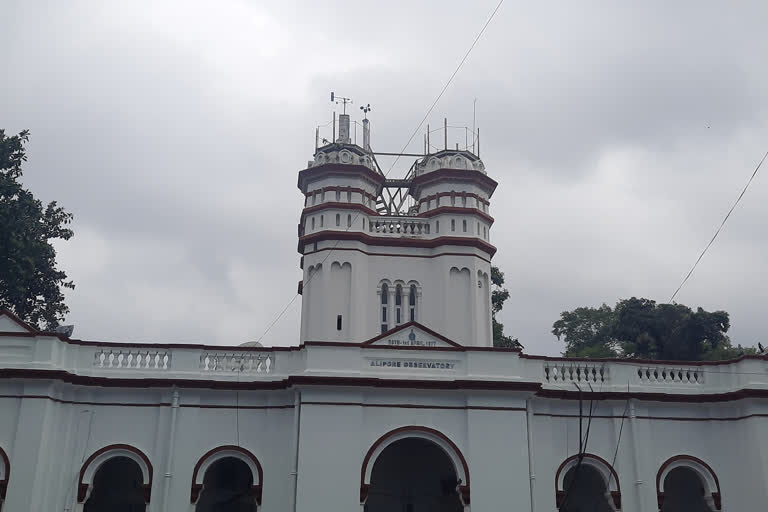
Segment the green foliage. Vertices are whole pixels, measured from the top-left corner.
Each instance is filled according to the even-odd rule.
[[[54,239],[70,239],[73,235],[72,230],[66,227],[72,220],[72,215],[57,205],[55,201],[45,205],[22,186],[19,180],[23,175],[22,164],[26,161],[25,146],[30,134],[26,130],[14,136],[7,137],[4,130],[0,130],[0,306],[9,309],[24,320],[41,328],[55,328],[69,310],[64,303],[62,288],[74,288],[74,284],[67,280],[66,274],[56,268],[55,251],[50,241]]]
[[[553,324],[552,334],[565,343],[565,357],[613,357],[686,361],[731,359],[748,353],[755,353],[755,348],[733,347],[726,333],[730,327],[729,314],[724,311],[709,312],[699,307],[696,311],[682,304],[660,304],[648,299],[632,297],[618,302],[614,309],[604,304],[597,308],[583,307],[561,313],[560,319]]]
[[[491,295],[492,315],[493,343],[494,347],[511,348],[517,348],[521,347],[519,341],[515,338],[503,334],[503,324],[497,321],[496,315],[502,308],[504,303],[509,297],[509,291],[503,287],[504,281],[504,273],[497,267],[491,266],[491,281],[493,286]]]

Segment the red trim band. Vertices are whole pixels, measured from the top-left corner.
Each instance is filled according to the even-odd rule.
[[[304,254],[304,249],[307,244],[328,240],[335,240],[356,241],[373,246],[388,246],[412,248],[434,248],[447,245],[473,247],[486,253],[492,258],[498,248],[483,240],[475,237],[456,237],[446,236],[427,239],[416,239],[396,237],[391,238],[385,237],[376,237],[360,232],[340,231],[324,230],[300,237],[297,250],[300,254]]]

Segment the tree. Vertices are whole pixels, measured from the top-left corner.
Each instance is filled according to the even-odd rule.
[[[561,319],[554,323],[552,332],[559,340],[563,340],[566,345],[565,357],[616,357],[618,353],[618,344],[612,335],[615,329],[615,319],[614,310],[605,304],[597,308],[583,307],[561,313]]]
[[[29,132],[25,130],[14,136],[7,137],[4,130],[0,130],[0,307],[9,309],[22,319],[40,328],[50,329],[57,326],[69,309],[64,303],[62,288],[74,289],[73,282],[67,280],[66,273],[56,268],[56,252],[50,241],[57,239],[69,240],[74,232],[66,227],[72,220],[72,215],[57,205],[55,201],[45,205],[19,183],[23,173],[22,165],[26,160],[25,146],[29,138]]]
[[[504,303],[509,297],[509,291],[503,287],[504,281],[504,274],[497,266],[491,266],[491,281],[493,286],[491,295],[492,313],[493,343],[494,347],[511,348],[520,348],[521,345],[517,339],[503,334],[503,324],[497,321],[496,315],[502,308]]]
[[[570,357],[612,357],[692,361],[712,359],[729,359],[748,353],[755,353],[755,348],[733,347],[726,333],[730,327],[729,314],[724,311],[709,312],[699,307],[696,311],[682,304],[658,304],[653,300],[632,297],[618,302],[614,309],[604,304],[597,308],[583,307],[561,313],[560,319],[554,323],[552,333],[560,340],[564,341],[566,348],[564,355]]]

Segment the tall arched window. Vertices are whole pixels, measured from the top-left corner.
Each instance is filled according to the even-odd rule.
[[[347,202],[352,202],[352,193],[351,191],[347,191]]]
[[[416,288],[415,284],[410,286],[408,303],[409,307],[409,321],[416,321]]]
[[[340,214],[337,213],[335,217],[336,225],[337,227],[340,226]]]
[[[381,305],[380,308],[381,312],[380,317],[381,329],[381,333],[387,332],[388,328],[388,297],[389,293],[387,284],[382,284],[381,289],[381,297],[380,301]]]
[[[451,219],[451,230],[452,232],[455,231],[455,219]],[[321,216],[321,221],[322,221],[322,217]],[[321,223],[322,226],[322,222]]]
[[[395,292],[395,305],[396,325],[400,325],[403,323],[402,320],[403,315],[402,314],[402,286],[397,284]]]
[[[438,219],[435,224],[435,228],[436,234],[440,232],[440,224]]]
[[[341,196],[341,191],[337,190],[336,191],[336,202],[340,202]]]
[[[465,218],[462,222],[462,226],[463,232],[467,232],[467,222]]]
[[[320,217],[320,227],[323,227],[324,223],[324,217],[322,214]]]
[[[351,214],[348,214],[347,221],[347,227],[351,227],[352,225],[352,219]]]
[[[313,216],[311,219],[311,229],[314,230],[315,228],[315,219]]]

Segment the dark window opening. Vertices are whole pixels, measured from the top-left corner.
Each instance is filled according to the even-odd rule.
[[[342,315],[337,315],[336,323],[336,327],[338,331],[341,331],[342,329]]]

